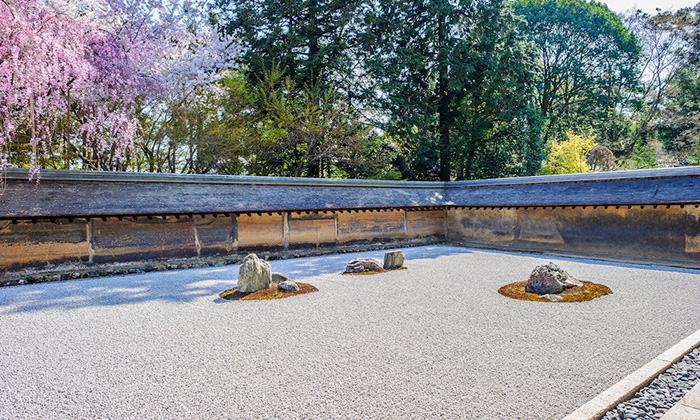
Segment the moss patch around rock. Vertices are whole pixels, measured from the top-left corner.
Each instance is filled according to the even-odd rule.
[[[277,289],[278,283],[271,283],[269,288],[248,293],[239,292],[237,288],[227,290],[219,294],[219,297],[224,299],[237,301],[240,300],[262,300],[279,299],[297,295],[319,291],[316,287],[306,283],[296,282],[299,288],[299,291],[282,291]]]
[[[605,295],[612,294],[611,289],[603,285],[587,281],[582,281],[583,286],[579,287],[573,287],[565,289],[559,295],[563,298],[560,302],[585,302]],[[529,293],[525,292],[526,281],[516,282],[502,287],[497,291],[502,295],[511,298],[529,301],[549,302],[551,301],[535,293]]]

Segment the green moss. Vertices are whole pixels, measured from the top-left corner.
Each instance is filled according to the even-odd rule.
[[[559,294],[563,300],[551,303],[568,302],[582,302],[589,301],[598,297],[604,296],[612,293],[611,289],[604,285],[582,280],[583,286],[568,288],[563,291]],[[525,286],[526,282],[522,281],[509,284],[500,288],[497,293],[510,298],[529,301],[550,302],[550,300],[543,298],[539,294],[525,292]]]
[[[278,283],[270,283],[270,288],[247,293],[239,292],[237,288],[230,289],[219,294],[219,297],[228,300],[232,300],[236,301],[241,300],[262,300],[279,299],[301,294],[304,294],[319,291],[316,287],[306,283],[296,282],[299,287],[299,291],[282,291],[277,289]]]

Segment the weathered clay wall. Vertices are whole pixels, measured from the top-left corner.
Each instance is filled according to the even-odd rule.
[[[593,174],[450,182],[406,182],[118,173],[67,171],[43,171],[41,182],[27,181],[27,170],[9,170],[5,176],[6,184],[0,199],[0,270],[10,271],[30,267],[71,262],[95,263],[128,262],[167,258],[234,256],[252,252],[299,255],[367,248],[443,242],[505,249],[541,251],[700,267],[700,167]]]
[[[445,210],[387,210],[361,211],[298,212],[237,214],[226,216],[212,215],[145,217],[113,217],[82,219],[34,220],[0,221],[0,269],[10,270],[71,262],[102,263],[136,261],[152,259],[235,255],[250,252],[296,253],[306,250],[338,250],[344,247],[392,243],[402,244],[432,243],[444,240]]]
[[[621,205],[615,206],[494,207],[477,207],[455,208],[447,210],[447,236],[450,241],[466,245],[491,247],[501,249],[540,251],[655,263],[666,263],[700,268],[700,210],[697,205]]]

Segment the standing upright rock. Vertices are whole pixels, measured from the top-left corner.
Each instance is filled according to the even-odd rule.
[[[385,253],[384,258],[383,268],[387,270],[391,270],[401,268],[404,262],[404,257],[401,251],[394,251]]]
[[[247,293],[269,288],[271,280],[271,266],[269,262],[260,259],[254,254],[248,254],[245,258],[239,270],[238,281],[237,287],[239,292]]]

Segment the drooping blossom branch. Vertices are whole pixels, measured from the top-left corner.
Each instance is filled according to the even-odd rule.
[[[71,112],[79,113],[76,129],[65,138],[79,137],[84,145],[100,152],[110,153],[114,159],[122,160],[140,139],[141,126],[136,116],[137,108],[157,109],[159,102],[171,95],[210,84],[232,63],[238,48],[230,39],[222,39],[206,22],[205,8],[187,2],[164,0],[53,0],[1,0],[0,5],[0,126],[0,169],[7,168],[10,143],[24,139],[32,145],[30,175],[37,175],[39,168],[37,154],[40,150],[48,154],[62,121],[69,121],[67,129],[71,129]]]

